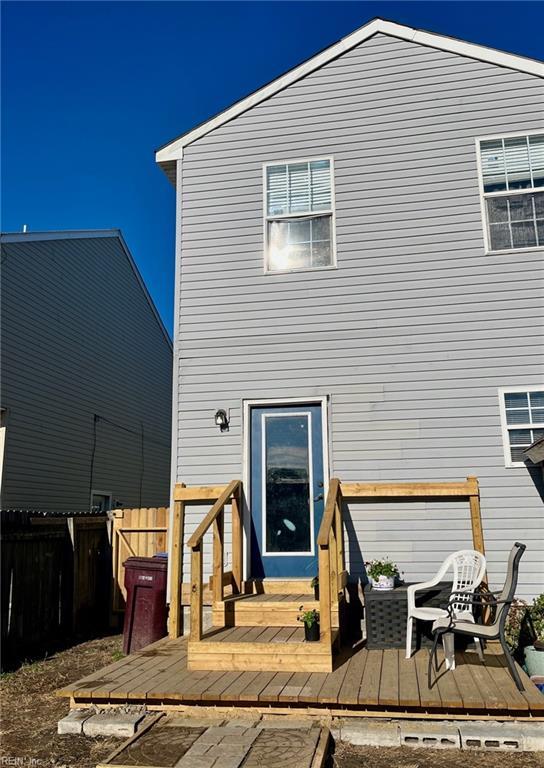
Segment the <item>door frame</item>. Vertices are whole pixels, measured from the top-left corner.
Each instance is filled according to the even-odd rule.
[[[298,405],[320,405],[321,411],[323,449],[324,499],[326,504],[331,468],[329,432],[329,417],[330,399],[328,395],[319,396],[300,397],[242,399],[243,420],[242,425],[242,445],[243,449],[242,468],[242,478],[244,491],[243,510],[243,549],[244,553],[243,564],[243,577],[245,581],[251,571],[251,549],[249,533],[251,529],[251,514],[249,504],[251,496],[251,409],[258,407],[262,408]]]

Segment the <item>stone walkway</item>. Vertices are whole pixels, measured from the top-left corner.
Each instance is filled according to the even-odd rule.
[[[323,730],[321,726],[310,721],[281,719],[211,721],[202,719],[172,716],[159,718],[153,725],[133,737],[98,766],[127,766],[144,768],[321,768],[324,750],[318,748]]]

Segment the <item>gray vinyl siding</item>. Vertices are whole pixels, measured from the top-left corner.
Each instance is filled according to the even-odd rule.
[[[2,406],[8,409],[2,496],[2,508],[29,508],[64,512],[89,510],[91,489],[113,493],[113,500],[126,507],[167,505],[169,497],[172,349],[117,235],[20,242],[2,243]],[[94,440],[94,413],[99,416]]]
[[[505,387],[543,384],[542,301],[543,251],[488,255],[484,250],[474,137],[544,128],[542,80],[534,76],[379,34],[184,148],[182,167],[180,306],[177,311],[179,404],[174,427],[178,435],[176,480],[191,484],[221,483],[242,475],[242,400],[329,395],[331,474],[347,481],[407,481],[460,480],[471,474],[479,477],[491,583],[500,586],[508,551],[515,539],[529,545],[521,566],[520,596],[544,592],[544,525],[541,472],[504,466],[497,389]],[[335,170],[337,269],[272,275],[263,274],[262,163],[333,155]],[[392,556],[410,581],[426,579],[449,552],[471,544],[468,504],[430,503],[350,506],[348,555],[353,576],[361,575],[362,561],[380,555]],[[217,407],[231,409],[230,432],[221,434],[212,422]],[[188,536],[202,516],[202,508],[187,509]]]

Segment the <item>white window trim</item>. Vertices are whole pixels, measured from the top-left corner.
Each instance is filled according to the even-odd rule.
[[[314,541],[315,535],[315,516],[314,499],[312,426],[311,411],[287,412],[265,413],[261,414],[261,482],[262,516],[261,522],[262,538],[262,555],[269,557],[306,557],[315,555]],[[269,551],[267,547],[267,508],[266,485],[266,425],[268,420],[289,416],[302,416],[306,418],[308,427],[307,434],[308,444],[310,519],[310,550],[278,552],[274,551]]]
[[[251,571],[251,540],[248,533],[251,529],[251,512],[250,508],[251,490],[250,484],[251,454],[251,408],[263,407],[299,405],[303,406],[314,405],[321,405],[323,452],[323,480],[324,484],[323,491],[325,501],[328,493],[329,479],[332,474],[332,459],[329,432],[331,399],[329,395],[311,396],[305,397],[301,396],[296,397],[253,399],[242,399],[241,408],[243,416],[242,439],[242,476],[244,492],[243,509],[243,542],[244,556],[243,578],[247,579]],[[303,581],[308,579],[299,579]]]
[[[264,258],[263,271],[265,275],[277,275],[313,271],[325,271],[337,268],[336,229],[335,169],[334,162],[334,156],[323,155],[308,158],[280,159],[266,162],[262,164],[263,215],[263,254]],[[268,268],[268,220],[289,219],[295,216],[302,216],[306,214],[284,214],[272,217],[268,215],[267,204],[267,168],[271,166],[296,164],[301,163],[308,163],[325,159],[330,162],[331,184],[331,210],[308,212],[308,216],[331,215],[331,264],[320,267],[304,267],[279,270],[272,270]]]
[[[477,167],[481,215],[482,219],[485,254],[510,254],[544,250],[544,246],[537,245],[530,247],[495,250],[491,248],[489,237],[489,228],[487,215],[486,196],[511,196],[515,194],[529,194],[538,191],[544,192],[544,187],[518,190],[508,190],[492,193],[485,193],[484,190],[480,148],[481,142],[495,140],[538,135],[544,132],[544,128],[534,130],[513,132],[475,137]]]
[[[534,423],[527,427],[523,425],[507,425],[506,416],[505,400],[504,395],[508,393],[514,393],[525,392],[530,393],[544,390],[544,384],[539,386],[535,385],[531,386],[505,387],[498,390],[501,426],[503,445],[505,467],[510,468],[526,467],[525,462],[514,462],[511,458],[509,433],[509,429],[535,429]],[[544,428],[543,424],[535,428]]]

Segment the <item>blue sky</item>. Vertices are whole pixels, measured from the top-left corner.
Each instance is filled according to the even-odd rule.
[[[174,253],[174,190],[154,162],[154,149],[377,16],[532,57],[544,59],[544,5],[539,2],[489,2],[2,2],[2,230],[19,232],[26,223],[30,230],[121,228],[168,329],[172,328]]]

